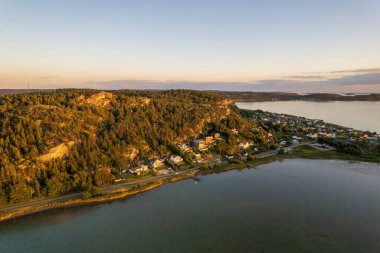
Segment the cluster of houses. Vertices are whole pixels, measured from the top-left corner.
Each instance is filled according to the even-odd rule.
[[[211,147],[215,145],[218,140],[222,140],[220,133],[214,133],[212,134],[208,134],[203,138],[198,138],[189,142],[179,144],[179,148],[180,148],[182,152],[189,154],[190,158],[191,156],[193,160],[193,162],[200,163],[204,162],[203,156],[201,153],[206,151],[210,149]]]
[[[251,118],[258,122],[258,126],[252,129],[253,132],[262,133],[264,128],[269,130],[266,135],[267,143],[272,143],[276,140],[275,146],[282,147],[292,144],[294,145],[306,140],[315,140],[320,137],[329,138],[345,142],[358,142],[367,144],[368,147],[373,146],[380,145],[380,135],[374,132],[362,131],[352,129],[326,123],[322,120],[306,119],[308,118],[284,114],[266,112],[258,110]],[[172,167],[176,167],[181,165],[185,162],[182,156],[172,154],[172,155],[153,158],[144,163],[142,163],[138,166],[125,168],[122,172],[136,175],[140,175],[144,173],[153,172],[157,174],[170,174],[172,171]],[[207,133],[200,138],[187,142],[182,143],[178,145],[179,150],[183,153],[195,163],[199,163],[208,162],[204,152],[213,147],[222,138],[220,133]],[[249,150],[259,151],[254,142],[246,140],[242,140],[236,143],[236,148],[248,154]],[[238,133],[237,129],[233,129],[233,133]],[[232,154],[225,158],[232,159]]]
[[[380,145],[380,135],[375,132],[372,132],[356,130],[326,123],[322,120],[312,119],[291,115],[266,112],[257,110],[252,118],[257,121],[262,125],[272,129],[286,129],[290,133],[289,138],[286,142],[283,137],[278,140],[279,141],[278,145],[282,146],[289,143],[296,144],[305,139],[318,139],[319,137],[335,139],[339,139],[339,141],[368,143],[370,145]]]
[[[194,157],[196,162],[202,162],[202,157],[200,153],[194,152],[194,149],[197,151],[201,152],[209,150],[212,147],[217,143],[217,141],[223,140],[223,139],[220,134],[221,133],[214,133],[212,134],[206,134],[206,137],[198,139],[192,140],[191,145],[187,144],[183,144],[185,143],[179,145],[180,149],[184,152],[191,152],[193,157]],[[253,141],[246,140],[243,140],[236,143],[236,147],[240,150],[246,150],[256,145]],[[230,131],[235,134],[238,134],[238,132],[235,128]],[[255,148],[255,151],[257,151],[257,148]],[[194,148],[193,149],[191,148],[190,147],[190,146]]]
[[[197,139],[192,142],[192,146],[197,150],[201,152],[204,151],[208,150],[212,145],[216,143],[217,140],[221,140],[221,138],[220,133],[215,133],[212,135],[208,135],[203,139]]]
[[[166,161],[170,161],[172,164],[177,165],[181,165],[183,162],[183,158],[179,156],[175,155],[171,155],[167,157],[165,156],[159,157],[148,160],[147,165],[143,163],[135,167],[130,167],[126,168],[121,172],[124,173],[128,173],[136,175],[140,175],[144,173],[146,173],[150,171],[156,172],[158,174],[167,174],[171,172],[172,168],[165,168]]]
[[[255,115],[253,117],[254,120],[260,122],[264,125],[269,125],[282,127],[286,127],[289,131],[293,132],[297,131],[301,129],[304,131],[309,131],[323,126],[324,122],[321,120],[309,119],[302,117],[291,115],[274,113],[261,111],[255,111]]]
[[[172,169],[171,167],[167,168],[166,164],[173,165],[177,166],[183,164],[184,160],[181,156],[173,154],[169,156],[163,156],[150,159],[146,163],[142,163],[138,166],[134,167],[129,167],[122,170],[122,173],[128,173],[136,175],[140,175],[151,171],[157,173],[157,174],[170,173]],[[193,159],[193,161],[199,163],[203,161],[203,157],[199,152],[207,151],[211,146],[215,144],[217,140],[221,140],[220,133],[215,133],[211,135],[207,135],[204,139],[198,139],[191,141],[193,142],[179,144],[178,147],[182,152],[190,155]]]

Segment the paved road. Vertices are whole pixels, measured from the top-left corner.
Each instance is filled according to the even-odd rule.
[[[266,152],[255,155],[254,157],[259,158],[263,158],[271,156],[278,154],[278,149],[275,150]],[[283,148],[285,152],[289,152],[295,148],[300,146],[309,145],[314,147],[315,146],[311,145],[311,142],[307,142],[305,143],[295,144],[291,146]]]
[[[53,198],[47,198],[20,204],[18,204],[2,208],[0,208],[0,212],[10,211],[26,207],[36,206],[38,205],[65,200],[72,199],[80,196],[84,193],[82,192],[78,192],[80,193],[75,193]],[[173,174],[157,176],[139,180],[117,184],[112,185],[108,186],[102,188],[102,190],[108,190],[120,188],[128,186],[132,186],[137,184],[144,183],[152,181],[155,181],[159,179],[163,179],[173,177],[179,175],[185,174],[192,171],[198,170],[201,166],[196,166],[188,170],[180,171],[176,174]],[[215,165],[215,163],[211,164],[208,165]]]

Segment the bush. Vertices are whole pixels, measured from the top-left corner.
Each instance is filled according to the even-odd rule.
[[[97,187],[93,187],[91,190],[91,194],[94,198],[94,196],[98,196],[102,194],[102,190],[101,189]]]
[[[82,199],[88,199],[92,197],[92,195],[90,191],[85,191],[82,195]]]

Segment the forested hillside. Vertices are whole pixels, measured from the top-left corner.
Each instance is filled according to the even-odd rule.
[[[0,96],[0,206],[45,196],[57,196],[65,193],[85,190],[110,184],[125,166],[136,164],[140,161],[154,156],[175,152],[178,143],[195,137],[205,131],[217,131],[223,135],[227,144],[233,144],[237,137],[230,135],[231,129],[239,129],[239,136],[254,138],[250,129],[255,126],[254,122],[240,116],[230,101],[219,95],[203,92],[181,90],[163,91],[125,91],[103,92],[91,90],[61,90],[47,93],[36,93]]]

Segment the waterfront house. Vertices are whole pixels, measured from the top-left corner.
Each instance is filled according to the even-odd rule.
[[[174,163],[175,164],[181,164],[183,162],[183,158],[179,156],[173,155],[170,156],[170,161]]]
[[[157,170],[157,175],[169,175],[171,173],[171,169],[159,169],[161,170]]]
[[[164,159],[158,158],[154,158],[149,161],[150,166],[154,169],[160,167],[164,165]]]
[[[139,175],[145,172],[149,171],[149,169],[147,165],[143,165],[143,164],[137,167],[130,168],[128,171],[129,171],[129,173],[137,175]]]

